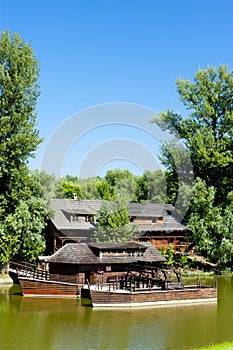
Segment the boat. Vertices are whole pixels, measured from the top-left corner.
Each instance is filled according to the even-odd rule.
[[[63,297],[76,298],[80,295],[81,291],[81,287],[75,283],[59,281],[51,280],[44,280],[35,278],[25,277],[18,277],[19,283],[20,284],[23,296],[38,297]]]
[[[158,288],[158,287],[129,290],[117,289],[110,286],[94,286],[88,285],[91,302],[92,307],[135,307],[158,306],[158,307],[176,305],[217,302],[217,288],[197,285],[191,286],[185,286],[181,283],[172,284]]]

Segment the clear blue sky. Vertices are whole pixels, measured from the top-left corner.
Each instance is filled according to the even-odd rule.
[[[30,42],[40,63],[41,72],[40,77],[41,95],[38,101],[38,127],[44,140],[35,159],[30,163],[33,168],[40,167],[43,151],[57,128],[71,116],[92,106],[112,102],[122,102],[140,105],[155,111],[163,111],[167,109],[182,110],[176,90],[175,81],[177,77],[192,77],[199,68],[204,68],[208,65],[217,66],[222,63],[233,69],[233,0],[197,0],[193,1],[181,0],[91,0],[44,1],[40,0],[0,0],[1,22],[1,30],[6,29],[12,32],[18,31],[26,42]],[[94,150],[100,149],[102,155],[105,151],[98,145],[106,143],[106,148],[111,147],[110,139],[128,139],[157,156],[158,151],[153,151],[153,140],[132,129],[132,134],[121,122],[120,126],[107,125],[107,128],[97,128],[76,142],[63,164],[60,174],[72,173],[79,176],[79,163]],[[110,167],[128,167],[137,173],[144,170],[140,160],[131,159],[122,153],[117,154],[118,147],[114,144],[116,154],[112,154],[112,160],[101,158],[97,173],[101,174]]]

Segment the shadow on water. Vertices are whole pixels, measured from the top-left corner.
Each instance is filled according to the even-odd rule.
[[[5,350],[51,350],[104,349],[130,349],[176,350],[181,349],[190,350],[203,346],[227,340],[233,340],[233,278],[225,278],[219,277],[219,299],[218,304],[212,304],[159,308],[133,309],[93,309],[90,305],[90,300],[84,298],[80,300],[53,298],[25,298],[16,294],[18,289],[13,289],[0,293],[0,326],[1,348]]]

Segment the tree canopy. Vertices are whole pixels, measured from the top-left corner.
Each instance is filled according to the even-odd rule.
[[[36,128],[36,102],[39,95],[39,88],[38,81],[39,69],[38,62],[30,45],[24,42],[20,35],[16,33],[12,35],[7,30],[1,33],[0,42],[0,209],[0,264],[6,263],[15,253],[33,260],[37,254],[42,252],[44,247],[44,241],[40,234],[44,224],[44,215],[46,215],[45,203],[41,202],[41,197],[39,191],[39,185],[29,170],[27,164],[29,157],[33,156],[41,140],[38,130]]]
[[[215,202],[224,204],[229,192],[233,190],[233,183],[232,176],[228,176],[233,173],[233,74],[233,70],[228,70],[226,65],[220,65],[217,69],[213,67],[208,67],[205,69],[201,69],[194,75],[194,81],[179,78],[176,82],[180,99],[189,112],[188,116],[183,116],[170,110],[162,113],[156,118],[153,121],[159,124],[162,128],[167,130],[175,135],[177,139],[183,139],[187,150],[191,159],[194,177],[198,177],[204,180],[208,186],[214,186],[216,193]],[[166,145],[162,151],[162,159],[165,165],[171,164],[171,160],[168,155],[173,155]]]
[[[98,242],[116,242],[129,241],[133,239],[135,235],[136,227],[135,225],[131,224],[126,202],[120,197],[114,202],[109,202],[105,201],[102,206],[98,213],[97,218],[97,228],[93,236],[93,241]]]
[[[196,244],[197,251],[213,261],[224,265],[231,264],[233,257],[232,197],[233,183],[233,71],[228,69],[226,65],[221,65],[217,68],[211,67],[197,71],[193,80],[179,78],[176,82],[180,99],[183,103],[188,113],[183,116],[170,110],[163,112],[157,117],[152,120],[166,130],[175,135],[177,141],[171,141],[164,144],[161,149],[162,153],[161,159],[167,170],[166,175],[168,186],[168,193],[173,204],[177,197],[177,193],[184,189],[184,193],[188,193],[190,200],[190,206],[186,219],[192,233],[190,237]],[[183,184],[179,180],[179,173],[185,180]],[[192,167],[187,166],[189,157],[191,159]],[[190,182],[191,174],[194,179],[194,183]],[[182,145],[178,140],[183,140]],[[186,201],[183,195],[182,200]]]

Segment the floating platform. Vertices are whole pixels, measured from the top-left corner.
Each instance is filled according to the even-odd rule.
[[[134,307],[157,306],[164,306],[184,304],[203,303],[217,302],[217,288],[201,286],[201,287],[192,286],[181,289],[165,290],[158,289],[144,290],[140,290],[132,292],[125,290],[117,290],[99,289],[93,286],[89,286],[89,290],[91,301],[93,307]]]

